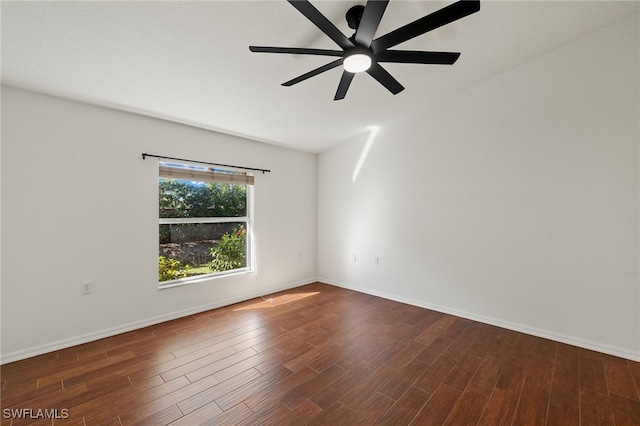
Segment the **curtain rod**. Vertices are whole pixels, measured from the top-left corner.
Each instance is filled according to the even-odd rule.
[[[264,169],[247,167],[231,165],[228,164],[212,163],[192,160],[170,157],[155,155],[154,154],[142,153],[143,161],[147,157],[152,157],[160,159],[166,159],[171,160],[184,161],[188,162],[208,165],[215,166],[230,167],[238,169],[248,170],[255,171],[259,171],[263,173],[270,173],[272,170]]]

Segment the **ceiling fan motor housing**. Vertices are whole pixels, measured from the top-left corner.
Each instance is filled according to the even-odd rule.
[[[363,54],[369,56],[373,59],[374,55],[372,49],[367,47],[361,46],[357,46],[356,44],[356,46],[352,48],[345,51],[344,53],[344,57],[347,57],[356,54]]]
[[[346,18],[348,25],[351,29],[357,30],[361,20],[365,7],[366,6],[361,5],[357,5],[352,7],[348,10],[346,14]]]

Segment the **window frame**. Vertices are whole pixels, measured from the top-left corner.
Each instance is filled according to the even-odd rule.
[[[218,217],[178,218],[160,218],[160,212],[159,199],[157,206],[158,225],[157,226],[156,240],[159,241],[160,235],[160,230],[159,225],[184,224],[227,223],[239,222],[245,224],[246,234],[246,266],[240,268],[224,271],[204,274],[164,281],[158,281],[158,287],[160,290],[198,283],[236,275],[246,274],[254,272],[254,226],[253,222],[254,200],[254,184],[229,182],[216,182],[225,185],[241,185],[246,187],[246,216],[230,217],[226,216]],[[157,189],[159,189],[160,179],[189,180],[193,182],[200,182],[207,183],[207,181],[195,179],[190,179],[167,177],[162,176],[159,168],[158,172]],[[165,163],[159,162],[159,165],[167,166],[168,164],[180,167],[194,167],[200,169],[202,166],[194,166],[187,164]],[[230,169],[224,169],[224,171],[235,171]],[[158,250],[156,257],[161,254]]]

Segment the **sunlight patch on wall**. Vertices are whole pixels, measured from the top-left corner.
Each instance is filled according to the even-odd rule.
[[[353,172],[352,178],[352,182],[355,182],[357,179],[361,169],[365,161],[371,147],[380,127],[378,126],[369,126],[366,128],[370,129],[370,134],[366,143],[362,151],[359,159]]]

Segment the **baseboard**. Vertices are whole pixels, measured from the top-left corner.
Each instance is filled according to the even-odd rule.
[[[196,314],[248,300],[265,295],[317,282],[317,279],[313,278],[269,289],[267,293],[263,289],[244,295],[194,307],[161,315],[146,319],[125,324],[45,344],[32,347],[26,349],[3,354],[0,359],[0,365],[63,349],[128,332],[164,322]]]
[[[454,309],[421,301],[351,285],[326,278],[320,277],[318,281],[324,283],[351,290],[423,308],[456,316],[535,336],[611,355],[635,361],[640,363],[640,354],[627,349],[608,345],[550,331],[524,325],[501,320]]]
[[[356,286],[321,277],[309,279],[273,288],[266,293],[262,290],[245,295],[211,303],[113,327],[13,352],[2,355],[0,359],[0,365],[67,348],[161,323],[237,303],[268,294],[286,290],[315,282],[319,282],[379,297],[476,321],[523,333],[532,335],[635,361],[640,363],[640,355],[624,348],[620,348],[545,330],[500,320],[425,302]]]

